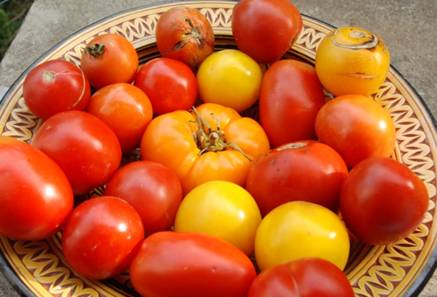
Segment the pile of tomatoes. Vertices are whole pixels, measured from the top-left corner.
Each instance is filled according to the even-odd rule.
[[[368,244],[386,244],[407,236],[421,221],[428,205],[428,195],[423,182],[408,168],[389,157],[394,150],[395,128],[389,113],[370,97],[384,81],[389,68],[389,52],[379,37],[363,29],[351,27],[339,28],[322,41],[317,52],[315,67],[295,59],[281,59],[302,29],[302,18],[289,0],[242,0],[234,7],[232,27],[238,50],[230,49],[214,52],[214,35],[210,24],[199,11],[186,7],[173,8],[161,15],[156,30],[157,45],[162,57],[148,61],[138,69],[138,57],[134,47],[121,35],[105,34],[92,39],[84,50],[80,68],[64,60],[47,61],[30,70],[24,82],[24,98],[30,110],[43,120],[30,145],[7,137],[0,137],[0,235],[19,240],[42,240],[61,230],[64,257],[74,270],[84,276],[95,279],[107,279],[129,269],[133,287],[144,297],[182,297],[353,296],[353,291],[343,272],[349,257],[350,240],[358,240]],[[101,187],[104,196],[79,199],[97,187]],[[136,152],[140,154],[140,160],[131,161]]]

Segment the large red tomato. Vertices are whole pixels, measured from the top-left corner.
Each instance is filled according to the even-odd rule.
[[[276,266],[261,273],[252,284],[249,292],[248,297],[353,297],[355,296],[352,288],[344,273],[336,266],[328,261],[316,258],[308,258]]]
[[[277,146],[291,142],[314,138],[315,134],[314,127],[315,118],[319,110],[325,102],[323,90],[313,67],[309,64],[294,60],[282,60],[273,64],[267,71],[264,76],[261,87],[259,107],[260,109],[260,121],[269,138],[270,142],[273,146]]]
[[[190,108],[194,105],[197,95],[197,81],[195,75],[189,67],[183,63],[176,60],[165,58],[157,58],[148,62],[140,68],[135,78],[135,85],[144,91],[150,99],[155,113],[160,114],[166,113],[178,110],[186,110]]]
[[[246,297],[249,287],[256,275],[255,269],[249,258],[242,252],[227,242],[205,235],[192,233],[158,232],[145,239],[139,252],[133,261],[130,269],[132,285],[142,296],[150,297]]]
[[[214,32],[208,20],[195,8],[177,6],[169,10],[161,15],[158,21],[156,31],[157,46],[162,56],[178,60],[183,62],[195,69],[209,55],[214,51]]]
[[[369,97],[358,95],[344,95],[329,101],[321,108],[317,116],[315,126],[317,135],[321,142],[328,144],[338,152],[349,166],[353,166],[365,159],[371,157],[389,157],[394,148],[395,138],[395,129],[393,121],[390,116],[389,112]]]
[[[72,209],[73,205],[73,193],[66,177],[58,165],[40,151],[27,144],[12,138],[0,137],[0,236],[4,236],[18,240],[41,240],[55,233],[64,221]]]
[[[268,154],[255,161],[252,165],[247,180],[247,189],[254,197],[264,216],[271,210],[276,207],[287,202],[299,200],[316,203],[334,210],[339,206],[339,199],[341,187],[348,173],[346,165],[340,156],[333,149],[326,145],[318,142],[310,141],[304,141],[287,144],[273,150]]]
[[[182,186],[176,173],[172,170],[159,163],[150,161],[139,161],[128,164],[117,171],[107,185],[105,192],[106,195],[119,197],[130,203],[137,211],[141,217],[146,234],[168,229],[173,225],[177,210],[183,197]]]
[[[84,51],[81,61],[81,67],[93,86],[98,89],[109,84],[120,83],[127,83],[132,81],[137,70],[139,61],[137,53],[134,47],[127,39],[120,35],[116,34],[105,34],[96,37],[89,42]]]
[[[85,108],[88,103],[90,96],[90,86],[88,80],[80,68],[69,62],[62,60],[55,60],[42,63],[31,70],[26,77],[23,84],[23,95],[27,105],[32,112],[41,118],[45,119],[59,112],[70,110],[81,110]]]
[[[105,279],[116,275],[124,271],[129,265],[135,254],[135,249],[140,243],[144,237],[143,228],[141,223],[141,219],[135,209],[125,201],[115,197],[104,196],[91,199],[86,201],[81,204],[74,210],[65,227],[62,239],[63,252],[67,261],[73,268],[77,272],[87,277],[95,279]]]
[[[346,180],[341,195],[341,213],[350,231],[361,241],[368,244],[387,244],[403,238],[413,231],[422,220],[428,206],[428,195],[424,183],[406,166],[394,160],[387,158],[369,158],[355,166]]]
[[[300,13],[290,0],[241,0],[235,7],[233,11],[232,26],[233,35],[240,50],[246,53],[258,62],[265,63],[272,63],[281,58],[291,46],[294,40],[300,32],[302,28],[302,19]]]
[[[53,116],[43,123],[33,138],[33,145],[43,151],[61,167],[69,180],[75,194],[83,194],[88,192],[94,188],[105,183],[111,176],[119,166],[121,159],[121,152],[120,145],[114,132],[102,121],[93,115],[79,111],[67,111]]]
[[[141,138],[147,125],[153,117],[152,107],[150,101],[141,89],[126,83],[120,83],[109,85],[95,92],[91,98],[90,103],[87,110],[92,114],[103,120],[116,134],[120,142],[123,151],[127,152],[138,146]]]

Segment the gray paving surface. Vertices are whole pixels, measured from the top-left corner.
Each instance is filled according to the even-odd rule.
[[[337,26],[348,25],[358,25],[380,34],[385,40],[391,51],[392,63],[413,85],[429,106],[433,114],[437,116],[437,1],[433,0],[329,0],[295,0],[296,5],[304,13],[315,17]],[[94,21],[118,11],[150,3],[155,3],[160,1],[119,0],[115,1],[95,0],[91,1],[87,0],[36,0],[17,36],[0,66],[0,85],[9,86],[27,66],[35,59],[63,37]],[[422,297],[437,297],[437,272],[420,295]],[[0,273],[0,297],[7,297],[18,296]]]

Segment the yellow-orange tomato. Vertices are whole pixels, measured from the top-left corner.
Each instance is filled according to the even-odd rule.
[[[316,55],[316,71],[319,78],[324,87],[336,96],[350,94],[356,94],[369,95],[377,92],[380,86],[384,81],[388,73],[390,62],[390,56],[389,51],[383,42],[381,38],[364,29],[353,27],[342,27],[327,35],[318,48]]]
[[[251,161],[268,152],[269,144],[267,137],[261,126],[253,119],[241,116],[234,110],[214,103],[206,103],[201,105],[192,113],[185,111],[177,111],[159,116],[151,121],[143,136],[141,144],[141,155],[143,159],[159,162],[175,170],[182,182],[184,191],[188,192],[196,186],[211,180],[225,180],[244,186]]]

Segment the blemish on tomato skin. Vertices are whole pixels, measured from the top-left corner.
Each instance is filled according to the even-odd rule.
[[[48,84],[53,82],[55,80],[56,74],[55,72],[51,71],[44,71],[42,74],[42,76],[43,82]]]

